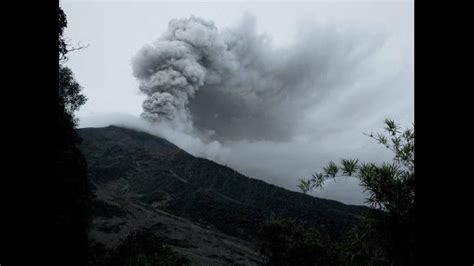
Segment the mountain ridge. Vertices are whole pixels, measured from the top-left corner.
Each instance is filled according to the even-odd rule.
[[[182,231],[181,237],[185,235],[198,235],[194,248],[174,246],[176,250],[188,255],[192,253],[204,264],[209,264],[210,256],[219,266],[230,258],[237,261],[243,261],[247,264],[257,263],[255,239],[259,226],[270,218],[290,218],[303,221],[310,221],[312,225],[336,238],[343,238],[354,222],[369,209],[365,207],[349,205],[332,200],[322,199],[285,189],[269,183],[243,175],[231,168],[206,159],[193,156],[165,139],[143,132],[116,126],[109,126],[101,128],[82,128],[77,131],[83,140],[80,147],[87,161],[91,180],[95,187],[98,200],[97,214],[94,223],[93,238],[104,243],[119,243],[129,232],[141,227],[152,227],[164,220],[169,232]],[[180,223],[177,219],[166,220],[164,213],[187,220],[176,227]],[[241,254],[235,250],[234,246],[239,246],[239,250],[255,250]],[[206,244],[210,242],[214,243],[210,250]],[[227,259],[223,258],[219,254],[227,254]],[[216,233],[211,236],[206,229]],[[195,232],[189,228],[201,228]],[[157,234],[165,231],[157,229]],[[197,248],[199,255],[195,254]]]
[[[195,157],[198,159],[204,160],[210,162],[215,163],[232,171],[236,172],[242,176],[259,182],[262,182],[270,186],[281,188],[290,192],[297,193],[301,193],[299,192],[290,190],[287,188],[277,185],[268,182],[260,179],[251,177],[236,170],[231,167],[211,160],[206,158],[193,155],[171,142],[162,137],[157,136],[147,132],[132,128],[128,128],[124,126],[112,125],[104,127],[85,127],[77,129],[79,132],[91,130],[97,130],[111,128],[109,129],[114,129],[130,131],[135,132],[139,134],[143,134],[145,136],[150,136],[154,138],[158,139],[167,145],[173,146],[178,149],[186,153],[191,156]],[[336,200],[330,199],[321,198],[309,195],[307,196],[326,201],[344,205],[351,206],[361,207],[365,208],[365,205],[357,205],[344,203]]]

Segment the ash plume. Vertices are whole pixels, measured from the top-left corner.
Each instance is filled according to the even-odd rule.
[[[269,38],[264,35],[257,34],[255,19],[247,14],[238,26],[220,31],[213,22],[192,16],[188,18],[171,20],[165,33],[152,44],[144,46],[132,59],[133,76],[139,81],[139,90],[148,96],[143,103],[142,117],[149,121],[158,123],[163,122],[191,131],[199,132],[209,138],[220,141],[256,140],[287,141],[291,139],[300,122],[311,108],[321,102],[331,93],[351,84],[356,80],[358,67],[384,43],[380,38],[370,42],[364,41],[365,37],[342,29],[334,31],[329,31],[310,25],[300,33],[292,44],[284,48],[274,48]]]

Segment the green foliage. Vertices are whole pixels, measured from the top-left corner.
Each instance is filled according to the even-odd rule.
[[[309,180],[301,179],[299,185],[298,183],[298,187],[304,192],[302,193],[307,193],[310,189],[311,191],[312,184],[311,180]]]
[[[106,257],[99,257],[98,260],[102,261],[103,265],[118,266],[170,266],[189,265],[189,260],[173,251],[168,247],[164,246],[162,239],[156,236],[149,230],[141,230],[132,233],[117,247]]]
[[[58,46],[59,52],[59,60],[66,59],[67,49],[67,45],[65,41],[63,36],[64,34],[64,30],[67,26],[67,19],[66,15],[60,6],[58,9],[58,16],[57,33],[59,37],[59,48]]]
[[[64,30],[67,26],[67,17],[66,15],[60,6],[59,5],[58,10],[57,32],[59,39],[58,46],[59,58],[59,62],[62,63],[66,62],[68,59],[68,53],[72,51],[80,50],[88,47],[88,45],[86,46],[82,46],[80,45],[76,47],[71,47],[67,42],[64,36]]]
[[[59,80],[58,78],[59,86],[59,91],[60,103],[68,114],[72,116],[74,112],[78,110],[81,106],[85,104],[86,100],[87,100],[85,96],[80,93],[82,88],[74,78],[72,71],[67,67],[60,65],[59,68]]]
[[[69,69],[60,66],[59,74],[58,95],[56,103],[56,125],[53,130],[56,137],[55,154],[56,160],[53,179],[54,188],[51,196],[55,199],[52,207],[55,211],[54,224],[55,229],[51,234],[52,245],[51,250],[55,251],[55,258],[60,264],[75,265],[86,265],[89,258],[88,234],[92,213],[92,205],[93,195],[87,173],[87,163],[78,148],[80,140],[76,134],[73,111],[85,102],[85,98],[78,93],[80,87],[73,79]],[[65,52],[65,43],[62,37],[64,29],[67,24],[66,17],[63,11],[59,7],[58,24],[59,50],[60,54]],[[50,264],[58,264],[54,261],[49,261]]]
[[[331,161],[328,166],[323,168],[323,170],[325,174],[326,177],[331,177],[335,178],[337,174],[339,169],[337,165],[333,162]]]
[[[365,217],[359,221],[349,233],[349,240],[345,243],[342,246],[344,250],[343,265],[359,265],[363,266],[370,265],[391,265],[387,251],[389,247],[388,241],[389,237],[387,231],[379,221],[380,220],[368,217]]]
[[[343,171],[341,176],[355,176],[359,178],[363,187],[369,192],[369,196],[368,201],[372,207],[389,211],[388,213],[399,214],[401,209],[406,209],[412,207],[414,200],[414,128],[407,129],[402,132],[397,124],[392,120],[387,119],[385,122],[388,136],[378,133],[376,137],[372,132],[369,136],[375,139],[389,149],[394,152],[393,163],[385,163],[378,165],[371,163],[361,163],[356,159],[342,159],[340,167],[331,161],[327,166],[323,168],[323,173],[314,173],[311,179],[301,180],[301,188],[305,193],[314,188],[322,188],[326,179],[336,177],[339,169]]]
[[[414,163],[414,127],[403,130],[392,120],[386,118],[385,123],[386,134],[366,134],[390,150],[394,153],[393,162],[379,165],[372,163],[361,163],[356,159],[342,160],[340,167],[332,161],[323,169],[322,173],[314,173],[310,179],[302,179],[299,188],[305,193],[316,188],[322,188],[327,179],[336,177],[339,169],[343,170],[341,176],[354,176],[358,178],[368,195],[367,202],[372,208],[384,211],[388,218],[381,220],[377,217],[377,229],[369,233],[369,224],[373,225],[374,217],[367,217],[366,224],[358,227],[357,233],[352,235],[356,239],[354,243],[364,244],[371,248],[358,246],[350,256],[352,260],[364,258],[370,262],[366,261],[361,265],[377,265],[380,261],[387,260],[397,265],[412,265],[414,258],[414,227],[415,219],[414,208],[415,186]],[[385,248],[384,252],[380,251],[381,246]],[[371,234],[370,238],[362,237]],[[387,231],[383,234],[379,233],[383,230]],[[390,244],[381,245],[382,242]]]
[[[82,49],[83,47],[68,49],[69,46],[64,37],[64,31],[67,26],[67,17],[61,7],[58,7],[58,21],[57,25],[58,43],[59,60],[58,83],[58,92],[59,100],[58,98],[59,108],[62,113],[63,109],[66,113],[65,118],[66,122],[72,123],[74,128],[76,125],[76,121],[74,117],[74,112],[78,110],[80,106],[84,105],[87,99],[81,92],[82,88],[75,79],[72,70],[62,64],[67,60],[67,54],[71,51]]]
[[[75,79],[72,70],[62,64],[67,60],[67,54],[71,51],[81,49],[84,47],[68,49],[68,45],[64,37],[64,30],[67,26],[67,17],[61,7],[58,7],[58,22],[57,26],[59,59],[58,80],[58,107],[60,114],[58,121],[65,124],[70,124],[70,127],[76,127],[77,121],[74,117],[74,112],[78,110],[83,105],[86,103],[87,99],[81,92],[82,88]]]
[[[347,160],[348,159],[345,159],[341,160],[342,167],[341,168],[343,175],[350,176],[351,176],[356,172],[358,165],[358,161],[357,159],[353,159]]]
[[[320,233],[314,228],[310,227],[306,227],[294,220],[290,219],[283,219],[279,220],[272,220],[268,221],[262,226],[258,235],[260,252],[263,256],[263,263],[266,265],[282,265],[280,266],[301,265],[303,266],[308,265],[341,265],[339,250],[338,246],[326,236]]]
[[[385,218],[379,213],[375,212],[368,216],[361,218],[347,233],[347,238],[341,239],[335,239],[330,237],[325,233],[318,230],[313,226],[304,225],[295,220],[287,219],[275,219],[267,221],[261,228],[258,237],[258,242],[263,259],[263,265],[340,265],[349,266],[395,265],[399,265],[390,260],[390,254],[386,251],[391,249],[389,232],[382,222]]]

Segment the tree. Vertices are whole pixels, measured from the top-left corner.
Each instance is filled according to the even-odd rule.
[[[73,114],[87,99],[80,93],[81,88],[73,76],[72,71],[61,64],[61,58],[65,59],[69,49],[62,35],[67,24],[66,16],[59,6],[58,13],[59,62],[58,75],[58,83],[56,103],[56,144],[55,148],[56,158],[53,193],[55,214],[54,219],[54,230],[51,234],[53,246],[50,250],[54,253],[49,264],[68,265],[87,265],[89,261],[88,231],[91,218],[91,204],[93,195],[87,172],[87,164],[78,147],[80,139],[75,130],[76,122]]]
[[[78,110],[88,99],[81,93],[82,88],[79,84],[74,78],[73,73],[71,69],[60,64],[59,67],[59,104],[70,117],[71,115],[71,119],[76,125],[76,119],[74,119],[74,112]]]
[[[80,50],[88,47],[88,45],[84,46],[79,45],[75,47],[73,47],[69,44],[68,44],[66,39],[64,36],[64,29],[67,28],[67,17],[63,10],[59,6],[58,8],[58,15],[57,32],[59,40],[59,44],[58,48],[59,54],[59,62],[64,62],[68,60],[67,54],[72,51]]]
[[[58,40],[59,63],[58,84],[59,108],[64,110],[70,117],[70,119],[75,125],[74,112],[78,110],[80,106],[84,105],[87,99],[81,92],[82,88],[74,78],[72,70],[63,64],[68,60],[68,53],[72,51],[79,50],[85,48],[84,46],[72,47],[68,44],[64,36],[64,30],[67,26],[67,17],[63,10],[59,6],[58,11],[58,19],[57,30],[59,41]]]
[[[354,237],[359,237],[359,244],[371,242],[376,238],[378,242],[372,245],[384,248],[389,261],[396,265],[414,265],[414,259],[415,191],[414,158],[414,125],[410,128],[402,130],[393,120],[385,119],[385,134],[365,134],[376,140],[394,153],[393,162],[378,165],[374,163],[362,163],[357,159],[342,159],[339,164],[331,162],[319,172],[315,173],[310,179],[304,179],[300,181],[299,187],[304,193],[317,188],[321,188],[328,179],[344,176],[356,176],[368,194],[367,203],[375,210],[383,211],[383,215],[378,214],[367,217],[354,233]],[[372,232],[379,233],[377,238],[374,233],[370,238],[366,237]]]
[[[59,48],[58,46],[59,54],[59,59],[60,61],[64,59],[66,59],[66,55],[68,51],[66,42],[64,36],[64,30],[67,26],[67,20],[66,15],[63,10],[59,6],[58,9],[58,18],[57,31],[59,42]]]
[[[163,245],[164,240],[157,236],[149,229],[142,229],[138,231],[130,233],[124,241],[120,244],[111,252],[110,257],[106,260],[105,265],[118,266],[139,266],[143,265],[158,266],[167,266],[190,265],[189,260],[175,252],[170,248]]]
[[[267,265],[289,266],[294,265],[308,266],[313,265],[323,265],[327,266],[334,265],[341,265],[342,261],[339,252],[339,247],[336,242],[331,240],[328,236],[322,234],[313,227],[306,227],[294,220],[290,219],[273,219],[264,223],[261,227],[258,236],[260,251],[264,258],[264,264]]]

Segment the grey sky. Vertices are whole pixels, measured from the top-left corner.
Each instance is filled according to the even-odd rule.
[[[89,48],[72,53],[68,62],[89,100],[78,113],[81,126],[103,126],[120,123],[135,126],[163,136],[193,154],[210,158],[251,176],[295,190],[298,178],[306,177],[330,160],[338,160],[342,157],[358,157],[363,160],[379,161],[390,158],[390,154],[362,134],[362,132],[380,131],[384,117],[392,117],[406,127],[413,119],[414,108],[413,95],[413,2],[353,2],[257,3],[169,3],[144,1],[140,2],[103,2],[63,1],[62,5],[68,17],[66,35],[73,43],[90,44]],[[321,32],[349,28],[351,32],[333,40],[317,39],[314,47],[322,53],[335,53],[329,46],[342,47],[347,43],[362,46],[382,38],[382,44],[361,60],[357,67],[349,68],[342,64],[332,65],[332,70],[341,75],[340,80],[351,76],[350,82],[332,86],[323,97],[289,117],[298,117],[299,123],[295,125],[290,138],[284,140],[266,139],[257,141],[245,138],[231,141],[204,141],[192,134],[165,129],[154,129],[138,119],[145,96],[138,91],[138,82],[132,75],[131,58],[145,45],[153,42],[165,32],[171,19],[188,17],[192,15],[212,21],[219,30],[237,26],[245,13],[252,14],[256,19],[257,32],[271,37],[271,49],[296,48],[304,51],[304,46],[295,45],[303,39],[312,45],[311,36],[324,36]],[[328,184],[324,191],[314,192],[316,196],[339,200],[347,203],[362,204],[363,194],[354,179],[342,180]],[[301,89],[299,98],[304,98],[308,90]]]

